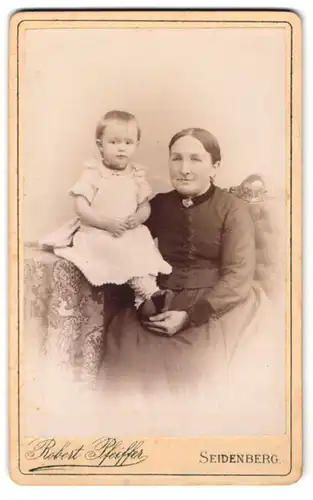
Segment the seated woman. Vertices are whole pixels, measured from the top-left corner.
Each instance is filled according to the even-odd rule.
[[[151,215],[147,223],[152,234],[158,241],[159,249],[163,257],[173,268],[172,275],[159,277],[159,287],[172,290],[174,294],[169,310],[140,323],[133,308],[127,308],[113,318],[106,338],[105,357],[100,379],[105,381],[106,391],[124,394],[128,391],[139,391],[149,395],[158,390],[177,394],[190,388],[192,392],[215,386],[218,380],[221,388],[227,379],[229,362],[243,333],[249,331],[264,295],[262,289],[254,279],[256,266],[255,229],[247,204],[215,185],[214,178],[221,161],[220,147],[215,137],[208,131],[196,127],[179,131],[169,142],[169,168],[171,181],[174,189],[168,193],[156,195],[151,204]]]

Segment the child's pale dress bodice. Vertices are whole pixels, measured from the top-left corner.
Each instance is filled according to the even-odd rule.
[[[100,286],[105,283],[123,284],[133,277],[140,277],[148,275],[171,274],[171,266],[165,262],[158,250],[148,229],[143,224],[131,230],[127,230],[119,237],[114,237],[110,232],[87,225],[79,220],[79,228],[73,235],[68,246],[53,245],[55,254],[73,262],[83,273],[92,285]],[[99,162],[92,162],[88,166],[77,183],[71,188],[70,193],[75,196],[80,195],[86,198],[95,214],[111,218],[124,220],[136,212],[139,204],[149,199],[151,192],[150,186],[145,179],[143,167],[129,165],[126,171],[118,173],[105,167]]]

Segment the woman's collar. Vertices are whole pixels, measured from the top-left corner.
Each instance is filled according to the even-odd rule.
[[[186,208],[188,208],[192,206],[198,205],[206,201],[212,197],[214,193],[216,188],[214,184],[211,184],[207,191],[200,195],[199,196],[189,197],[184,196],[177,191],[176,192],[178,195],[181,201],[182,205]]]

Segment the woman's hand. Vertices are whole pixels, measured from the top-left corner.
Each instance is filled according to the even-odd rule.
[[[145,327],[151,331],[158,334],[167,336],[171,336],[178,332],[186,325],[188,320],[188,316],[187,312],[183,311],[166,311],[168,312],[161,313],[152,317],[150,317],[148,321],[144,321],[142,322]]]

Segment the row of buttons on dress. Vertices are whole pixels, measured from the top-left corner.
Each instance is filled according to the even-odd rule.
[[[189,199],[185,200],[186,199],[182,200],[183,208],[183,213],[186,224],[185,226],[187,229],[187,236],[182,246],[182,249],[186,258],[186,266],[176,271],[176,276],[177,284],[181,286],[188,283],[188,279],[190,272],[189,264],[194,260],[196,250],[194,244],[194,234],[192,216],[192,212],[191,208],[193,204],[192,200],[189,201],[192,203],[183,203],[190,200]]]

